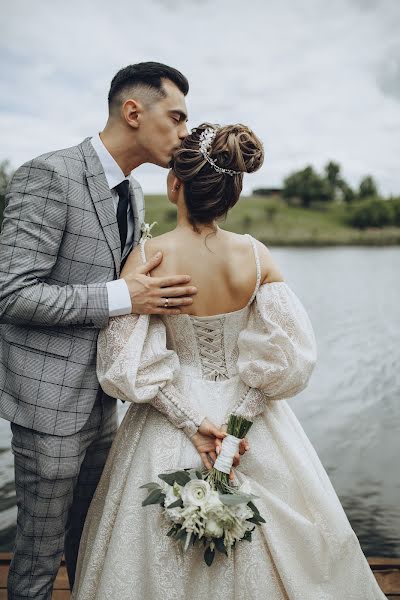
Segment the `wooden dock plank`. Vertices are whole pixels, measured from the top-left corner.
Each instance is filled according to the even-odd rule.
[[[400,594],[400,570],[392,570],[388,571],[374,571],[375,578],[376,578],[380,587],[385,594]]]
[[[386,595],[389,600],[400,600],[400,558],[371,557],[367,560],[382,590]],[[55,583],[52,600],[70,600],[70,595],[68,582],[68,578],[64,561],[62,561]],[[7,595],[6,588],[9,565],[12,556],[11,553],[0,553],[0,600],[7,600]]]

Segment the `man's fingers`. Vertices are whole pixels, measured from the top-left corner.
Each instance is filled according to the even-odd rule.
[[[179,285],[181,286],[170,287],[166,287],[160,286],[159,295],[164,297],[173,298],[186,297],[194,295],[197,293],[197,287],[192,286]],[[158,278],[153,278],[153,281],[157,279]]]
[[[159,306],[166,307],[170,307],[185,306],[191,304],[193,302],[192,298],[184,297],[180,297],[178,298],[168,298],[168,302],[166,304],[166,298],[160,298],[157,302]]]
[[[161,263],[163,257],[162,252],[157,252],[154,256],[147,260],[144,264],[139,267],[138,266],[137,272],[144,274],[147,274]]]
[[[181,286],[189,283],[192,278],[188,275],[172,275],[174,276],[156,277],[152,277],[153,287],[168,288],[177,286]],[[189,286],[192,287],[194,286]]]

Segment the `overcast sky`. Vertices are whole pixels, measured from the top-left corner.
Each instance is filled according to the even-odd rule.
[[[179,68],[189,79],[191,87],[187,100],[191,127],[205,120],[222,123],[242,122],[251,126],[266,144],[266,160],[263,169],[245,179],[245,191],[260,186],[279,186],[284,176],[294,170],[312,164],[320,170],[329,159],[340,161],[346,179],[355,186],[366,172],[374,175],[383,194],[400,194],[400,0],[155,0],[98,0],[94,1],[14,0],[2,3],[0,31],[1,67],[0,106],[0,160],[8,158],[14,167],[41,153],[79,143],[84,138],[102,129],[107,115],[106,99],[111,78],[120,67],[143,60],[157,60]],[[164,191],[166,171],[150,165],[138,168],[136,174],[146,193]]]

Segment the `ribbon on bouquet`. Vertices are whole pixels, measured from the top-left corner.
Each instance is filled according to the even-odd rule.
[[[214,468],[224,473],[229,474],[231,470],[235,454],[238,453],[241,439],[229,434],[222,441],[221,451],[216,460],[214,464]]]

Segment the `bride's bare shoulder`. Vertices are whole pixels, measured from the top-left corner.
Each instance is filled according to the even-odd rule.
[[[265,283],[280,282],[284,281],[283,276],[279,268],[267,246],[258,240],[256,240],[257,249],[260,260],[261,274],[261,283]]]

